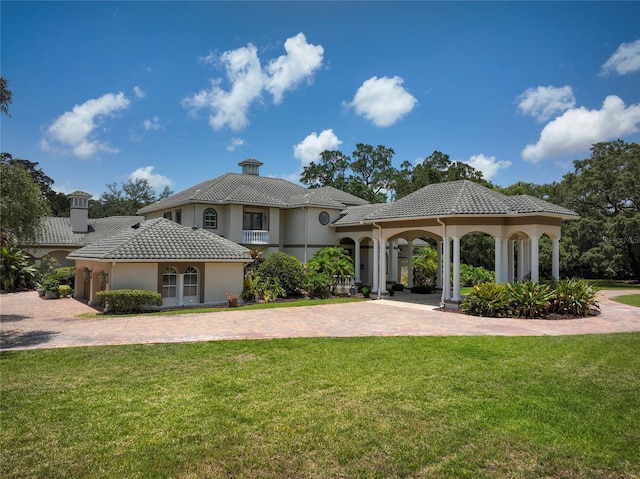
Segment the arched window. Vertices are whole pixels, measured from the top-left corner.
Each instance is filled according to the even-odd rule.
[[[185,272],[184,277],[183,297],[193,297],[197,296],[198,292],[198,270],[194,267],[188,267]]]
[[[163,271],[162,286],[162,296],[166,298],[171,297],[177,297],[177,270],[173,267],[168,267]]]
[[[212,208],[209,208],[204,211],[203,227],[207,229],[217,229],[217,214],[216,210]]]

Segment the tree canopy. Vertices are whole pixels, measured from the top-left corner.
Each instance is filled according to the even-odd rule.
[[[9,107],[13,102],[13,96],[12,91],[8,87],[8,81],[4,77],[0,76],[0,112],[1,112],[10,117],[9,111]]]
[[[91,200],[89,206],[89,217],[94,218],[98,218],[110,216],[131,216],[136,215],[139,209],[171,195],[172,193],[167,186],[158,196],[147,180],[138,178],[139,179],[130,179],[126,182],[118,184],[114,182],[106,185],[107,191],[102,194],[99,200]]]

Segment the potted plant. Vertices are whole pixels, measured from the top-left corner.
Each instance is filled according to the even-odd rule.
[[[370,297],[371,287],[367,285],[363,285],[361,289],[361,293],[362,293],[364,298],[368,298]]]
[[[53,276],[49,276],[43,281],[42,286],[45,291],[45,299],[58,299],[59,295],[58,291],[60,284],[59,280]]]
[[[238,299],[237,295],[234,294],[227,290],[226,295],[229,308],[230,307],[237,307],[238,303]]]

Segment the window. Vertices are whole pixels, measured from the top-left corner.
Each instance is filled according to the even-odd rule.
[[[243,230],[261,230],[265,231],[268,230],[268,225],[267,216],[266,212],[262,211],[245,211],[243,217]]]
[[[166,298],[171,297],[177,297],[177,272],[175,268],[171,267],[167,267],[163,272],[162,285],[162,296]]]
[[[217,229],[217,214],[216,210],[212,208],[209,208],[204,211],[203,227],[209,229]]]
[[[175,213],[175,222],[179,224],[182,224],[182,219],[181,212],[182,214],[181,210],[176,210]]]
[[[196,267],[188,267],[185,272],[184,277],[183,297],[192,297],[197,296],[198,292],[198,273]]]
[[[172,220],[173,216],[172,217],[172,213],[170,210],[169,212],[165,212],[163,215],[164,218],[167,219]]]

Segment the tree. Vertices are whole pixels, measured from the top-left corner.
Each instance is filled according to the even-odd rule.
[[[7,240],[12,243],[17,242],[28,244],[34,243],[42,230],[44,218],[50,214],[49,206],[43,196],[39,187],[27,170],[20,165],[0,162],[0,177],[1,185],[0,208],[0,229]]]
[[[13,104],[12,91],[8,87],[8,81],[4,77],[0,76],[0,111],[9,117],[12,117],[9,113],[9,105]]]
[[[328,275],[331,279],[332,284],[331,289],[334,294],[339,283],[348,277],[354,275],[354,267],[353,262],[347,250],[341,247],[337,246],[335,247],[327,247],[319,249],[307,263],[307,270],[313,273],[323,273]]]
[[[24,168],[31,176],[40,188],[42,194],[47,201],[52,215],[57,216],[68,216],[70,207],[70,203],[68,197],[63,193],[54,191],[51,187],[54,183],[53,179],[44,173],[42,169],[36,167],[40,163],[14,157],[8,153],[4,152],[0,154],[0,163],[18,165]]]
[[[575,255],[575,262],[570,271],[582,275],[588,275],[600,277],[626,277],[633,276],[640,281],[640,189],[637,183],[640,176],[640,145],[636,143],[627,143],[620,139],[615,141],[598,143],[591,148],[591,158],[574,161],[575,171],[564,176],[562,182],[558,184],[553,195],[556,202],[575,211],[581,215],[581,219],[568,225],[563,230],[563,241],[568,246],[567,251]]]
[[[359,143],[350,157],[337,150],[331,151],[327,150],[321,153],[321,159],[319,163],[312,162],[302,170],[300,182],[312,188],[331,186],[374,203],[386,202],[388,192],[393,191],[396,171],[391,162],[394,153],[393,149],[380,145],[374,149],[371,145]]]
[[[154,190],[149,184],[147,179],[129,179],[129,180],[120,184],[114,183],[107,184],[107,191],[102,194],[100,200],[96,201],[90,201],[89,208],[89,217],[94,218],[98,218],[112,216],[132,216],[136,215],[139,209],[169,196],[173,193],[166,186],[158,197]]]

